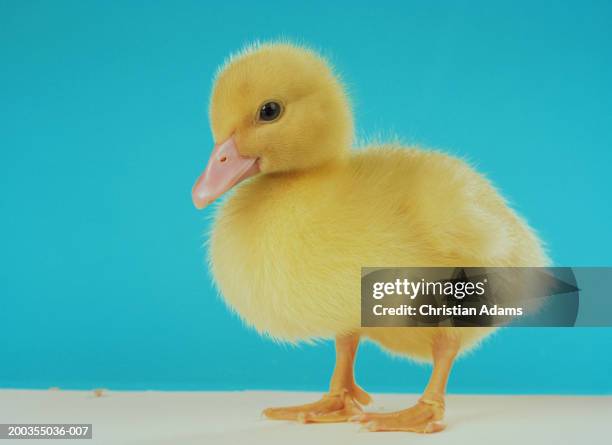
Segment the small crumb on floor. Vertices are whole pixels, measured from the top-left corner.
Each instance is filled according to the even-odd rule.
[[[100,389],[94,389],[93,391],[94,397],[98,398],[106,395],[106,389],[98,388]]]

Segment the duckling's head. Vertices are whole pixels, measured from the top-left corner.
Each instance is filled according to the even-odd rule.
[[[252,48],[233,58],[220,70],[214,85],[210,106],[210,118],[215,146],[205,171],[194,185],[192,195],[195,207],[202,208],[243,180],[253,175],[295,171],[316,168],[330,162],[343,159],[349,151],[353,135],[352,115],[348,99],[340,82],[324,59],[309,49],[288,44],[266,44]]]

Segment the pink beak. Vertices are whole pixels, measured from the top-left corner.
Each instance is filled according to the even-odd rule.
[[[257,162],[257,158],[250,158],[242,156],[238,151],[234,138],[231,137],[220,144],[215,145],[211,156],[204,172],[197,180],[192,189],[192,199],[196,208],[201,209],[205,207],[238,183],[259,172],[259,166]]]

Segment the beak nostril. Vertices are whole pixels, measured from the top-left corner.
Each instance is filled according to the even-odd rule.
[[[221,162],[226,162],[228,158],[226,157],[228,156],[223,156],[218,160]]]

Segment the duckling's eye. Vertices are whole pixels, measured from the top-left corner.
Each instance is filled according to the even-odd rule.
[[[278,102],[271,101],[264,103],[261,107],[259,111],[259,120],[262,121],[268,122],[276,120],[280,115],[282,111],[282,106]]]

